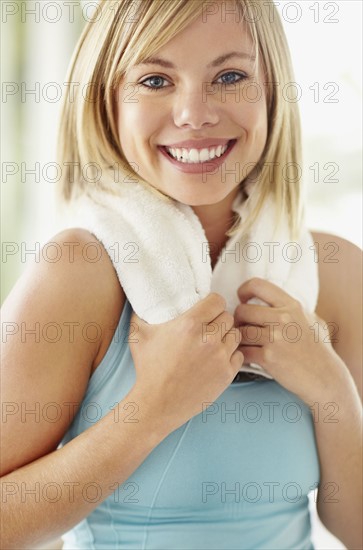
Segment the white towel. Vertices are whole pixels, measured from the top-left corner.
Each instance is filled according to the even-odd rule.
[[[151,324],[162,323],[175,318],[212,292],[220,293],[226,300],[228,311],[233,314],[239,302],[237,290],[242,283],[253,277],[261,277],[279,286],[298,300],[310,313],[315,310],[318,294],[318,276],[317,265],[314,261],[313,241],[309,232],[304,229],[298,242],[290,243],[287,223],[283,223],[277,231],[275,225],[275,208],[272,199],[266,200],[257,220],[247,237],[243,237],[241,230],[227,241],[212,272],[207,239],[199,219],[191,207],[174,200],[165,202],[145,185],[137,181],[120,187],[119,197],[98,192],[93,194],[94,200],[85,195],[78,200],[75,223],[88,230],[103,244],[113,263],[121,285],[133,309],[139,317]],[[234,201],[232,209],[245,220],[251,206],[249,200],[243,200],[241,193]],[[259,365],[242,365],[241,370],[272,378]],[[261,300],[254,298],[250,302],[264,304]],[[246,191],[251,194],[251,186]]]

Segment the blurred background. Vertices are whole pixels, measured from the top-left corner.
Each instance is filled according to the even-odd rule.
[[[3,1],[1,5],[2,24],[1,53],[2,79],[2,124],[1,128],[2,184],[2,226],[1,300],[3,301],[26,266],[26,261],[34,261],[34,253],[64,225],[64,221],[57,211],[54,190],[59,168],[56,164],[56,136],[61,99],[66,89],[66,72],[74,47],[83,27],[97,5],[95,1]],[[362,3],[358,0],[348,0],[331,2],[306,0],[294,2],[284,0],[276,3],[283,20],[290,46],[295,70],[296,86],[285,92],[291,100],[298,99],[302,117],[304,153],[303,175],[306,181],[307,220],[309,228],[341,236],[362,247],[362,228],[361,136],[362,126],[362,48],[361,39]],[[314,541],[316,548],[345,548],[322,527],[315,514],[313,499],[311,499],[314,528]]]

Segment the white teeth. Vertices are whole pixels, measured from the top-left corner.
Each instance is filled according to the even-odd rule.
[[[187,159],[191,162],[199,162],[199,152],[195,149],[191,149],[189,153],[189,159]],[[183,156],[184,158],[184,154],[183,152]]]
[[[194,149],[190,149],[170,148],[166,147],[165,149],[169,152],[172,157],[181,162],[190,164],[207,162],[208,161],[221,156],[224,154],[228,147],[228,143],[223,146],[220,145],[215,148],[205,148],[201,150]]]
[[[209,152],[207,148],[203,149],[199,152],[199,159],[201,162],[205,162],[205,161],[209,160],[210,156]],[[213,149],[213,153],[214,155],[214,151]]]

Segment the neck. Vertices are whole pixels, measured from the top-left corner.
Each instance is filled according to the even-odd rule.
[[[235,215],[232,209],[233,203],[239,191],[237,188],[223,200],[218,203],[209,205],[195,206],[191,207],[200,220],[206,235],[210,248],[211,263],[213,268],[218,258],[221,251],[225,245],[229,238],[226,233],[232,226],[235,219]]]

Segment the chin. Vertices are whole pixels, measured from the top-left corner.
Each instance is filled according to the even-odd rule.
[[[211,198],[210,194],[207,196],[197,197],[192,195],[178,194],[178,195],[174,194],[170,196],[175,200],[181,203],[191,206],[204,206],[216,204],[223,200],[224,196],[218,197],[215,199]]]
[[[170,185],[154,187],[165,195],[183,204],[191,206],[205,206],[217,204],[225,199],[234,189],[221,189],[220,183],[215,185],[213,190],[212,183],[195,183],[189,182],[186,184],[185,182],[180,184],[176,184],[174,188],[170,189]]]
[[[184,201],[179,201],[190,205],[191,206],[208,206],[215,205],[224,201],[231,192],[231,190],[222,192],[211,193],[209,188],[208,192],[202,193],[198,196],[190,196]]]

